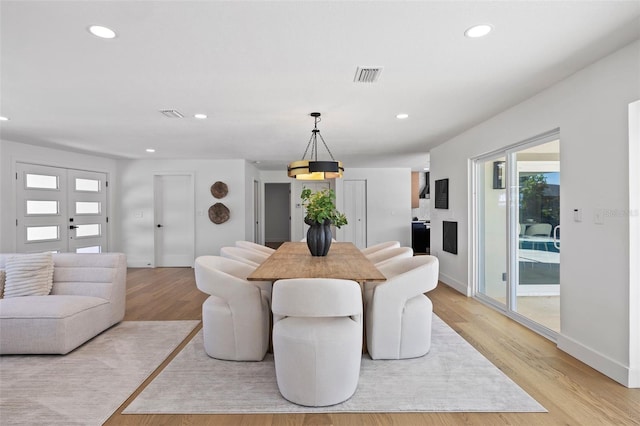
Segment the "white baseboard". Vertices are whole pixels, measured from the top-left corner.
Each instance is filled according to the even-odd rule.
[[[621,384],[627,387],[639,387],[640,371],[633,371],[629,368],[610,358],[564,335],[560,334],[557,341],[557,347],[561,350],[567,353]],[[635,381],[635,386],[631,383]]]
[[[629,383],[627,387],[632,388],[640,388],[640,368],[636,368],[634,369],[630,369],[629,376]]]
[[[468,297],[471,296],[471,291],[468,285],[457,280],[445,274],[441,273],[439,275],[439,280]]]
[[[127,256],[127,267],[134,268],[152,268],[153,266],[148,258],[139,258]]]

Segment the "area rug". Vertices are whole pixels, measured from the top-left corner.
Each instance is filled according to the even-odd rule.
[[[546,412],[544,408],[442,321],[434,315],[431,351],[426,356],[416,359],[385,361],[374,361],[363,355],[359,384],[354,396],[340,404],[322,408],[302,407],[289,402],[280,395],[276,381],[273,357],[270,353],[263,362],[237,362],[216,360],[207,356],[203,347],[202,332],[198,333],[185,347],[123,412],[123,414],[149,414],[154,413],[177,414],[334,412]]]
[[[125,321],[104,332],[67,355],[5,355],[0,357],[0,425],[101,425],[142,383],[192,331],[200,321]]]

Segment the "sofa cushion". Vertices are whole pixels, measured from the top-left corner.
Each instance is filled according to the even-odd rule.
[[[5,268],[6,276],[6,280],[4,288],[4,298],[8,298],[24,296],[41,296],[50,294],[53,283],[53,262],[51,253],[38,253],[34,254],[30,254],[11,256],[6,262]]]
[[[4,299],[0,300],[0,354],[23,354],[54,353],[65,354],[111,325],[110,317],[111,311],[109,302],[105,299],[88,296],[50,295],[46,296],[29,296]]]

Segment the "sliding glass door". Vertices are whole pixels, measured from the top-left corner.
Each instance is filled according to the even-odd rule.
[[[503,307],[506,307],[508,294],[507,283],[508,256],[507,219],[508,211],[507,207],[506,172],[506,157],[501,156],[487,158],[477,163],[477,196],[478,232],[479,276],[477,292]]]
[[[537,331],[552,338],[560,331],[560,170],[559,136],[557,132],[475,160],[475,232],[476,296]]]

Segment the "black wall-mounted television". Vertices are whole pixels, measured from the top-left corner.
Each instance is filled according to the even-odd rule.
[[[448,194],[448,187],[449,179],[441,179],[435,181],[435,209],[449,209]]]

